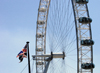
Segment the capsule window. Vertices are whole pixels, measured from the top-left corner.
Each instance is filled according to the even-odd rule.
[[[44,37],[44,35],[43,34],[37,33],[36,37],[37,36],[39,38]]]
[[[36,51],[43,51],[43,48],[39,47],[41,48],[37,48]]]
[[[43,62],[38,62],[35,64],[39,65],[43,65],[45,63]]]
[[[40,9],[39,7],[39,12],[46,12],[46,7],[41,7]]]
[[[79,23],[87,24],[92,22],[92,19],[88,17],[81,17],[78,19]]]
[[[96,66],[92,63],[85,63],[81,64],[81,67],[84,69],[91,69],[95,67]]]
[[[89,0],[76,0],[76,3],[83,4],[85,4],[89,2]]]
[[[37,23],[38,24],[42,25],[45,24],[45,21],[38,20]]]
[[[94,45],[94,41],[90,39],[85,39],[87,40],[81,40],[81,45],[86,46],[90,46]]]

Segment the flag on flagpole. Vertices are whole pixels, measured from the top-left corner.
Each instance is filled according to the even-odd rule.
[[[17,58],[18,56],[21,63],[23,60],[23,58],[27,58],[27,45],[28,47],[27,43],[22,50],[22,51],[19,52],[17,56]]]

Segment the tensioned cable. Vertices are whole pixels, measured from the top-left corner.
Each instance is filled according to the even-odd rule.
[[[64,72],[67,73],[66,71],[66,67],[65,62],[67,60],[64,60],[63,63]]]
[[[74,42],[76,39],[74,40],[62,48],[62,49],[65,48]],[[56,51],[59,52],[59,51],[60,50]],[[68,53],[66,52],[65,52],[66,54]],[[69,47],[68,49],[70,49]],[[71,47],[72,47],[72,46],[71,45]]]
[[[71,68],[76,71],[76,69],[67,64],[65,65]]]
[[[69,52],[69,50],[66,52],[65,53],[67,56],[68,52],[71,53],[74,49],[73,50]],[[71,45],[70,48],[72,47]]]
[[[53,36],[57,34],[54,34],[60,32],[58,31],[62,32],[64,31],[60,30],[62,31],[58,30],[53,29],[55,30],[54,33],[52,28],[51,30],[48,31],[52,31],[54,35]],[[51,38],[54,39],[52,41],[54,41],[50,43],[52,43],[57,39],[57,40],[59,43],[58,39],[59,40],[61,39],[55,37]],[[60,38],[66,35],[62,35],[62,33],[58,34],[62,36]],[[49,25],[51,25],[55,26],[53,24],[55,23]],[[53,18],[52,20],[54,21]],[[53,38],[57,38],[55,39]],[[49,40],[51,41],[51,39]],[[54,15],[54,17],[55,17],[55,16]],[[51,22],[52,22],[52,21],[51,20]],[[69,27],[70,29],[70,26]],[[48,27],[47,26],[47,28],[48,28]],[[53,28],[54,28],[54,27],[53,26]],[[57,28],[58,28],[58,27],[57,26]],[[61,28],[60,27],[60,29],[61,29]],[[67,30],[68,30],[68,29],[67,28]],[[65,33],[63,33],[63,34],[64,34]],[[51,35],[51,37],[52,37],[52,36]],[[62,41],[63,41],[63,40],[62,39]],[[65,41],[64,40],[64,42],[65,42]],[[61,43],[62,42],[60,42],[60,43]],[[58,43],[57,43],[57,44],[58,44]]]
[[[34,61],[33,59],[32,70],[31,68],[31,73],[33,73],[34,65]]]
[[[65,23],[67,27],[67,23],[68,23],[68,14],[69,14],[69,11],[68,10],[69,10],[69,2],[70,0],[68,1],[68,4],[67,4],[68,5],[66,9],[67,11],[65,11],[64,19],[61,21],[62,22],[60,25],[64,24],[64,21],[63,21],[65,18],[67,19],[67,22]],[[64,27],[62,31],[59,31],[59,33],[62,33],[58,36],[58,39],[63,34],[66,27]],[[62,26],[60,26],[60,30],[61,30],[61,28]],[[67,18],[65,17],[67,15]],[[58,11],[58,12],[60,12]],[[66,4],[65,4],[66,5]],[[64,8],[64,7],[63,7]],[[64,9],[63,9],[64,10]]]
[[[28,63],[24,68],[20,73],[22,73],[28,65]]]
[[[67,48],[66,53],[69,51],[70,51],[70,49],[75,42],[76,41],[76,37],[75,39],[73,38],[69,44],[68,48],[67,46],[68,50]],[[75,37],[75,36],[74,35],[74,37]],[[65,48],[66,48],[66,47],[65,46]]]
[[[64,27],[62,31],[59,31],[60,34],[61,32],[60,37],[58,36],[59,39],[58,40],[60,40],[60,38],[64,32],[64,31],[66,27]],[[69,11],[65,11],[67,15],[67,19],[68,19],[68,17]],[[69,8],[69,4],[67,7],[68,7],[66,10],[70,9]],[[67,24],[68,20],[67,20],[66,24]],[[68,3],[69,3],[69,2],[68,1]],[[62,26],[61,25],[61,27],[62,27]],[[61,28],[60,27],[60,29],[61,29]],[[65,30],[65,32],[66,32],[66,31]],[[58,41],[58,42],[59,42],[60,41]]]
[[[63,64],[62,60],[64,59],[60,59],[59,63],[58,63],[55,65],[56,69],[55,67],[56,71],[60,71],[55,73],[60,73],[58,72],[63,73],[62,70],[63,72],[63,70],[62,66]]]
[[[22,73],[28,65],[29,64],[27,64],[20,73]],[[30,63],[32,60],[31,58]]]
[[[59,35],[58,38],[59,38],[58,41],[58,43],[60,39],[59,36],[62,34],[62,32],[61,34],[60,31],[59,31],[60,35],[59,33]],[[58,10],[58,12],[59,12],[59,11]],[[60,27],[61,27],[61,26],[60,25]],[[57,31],[58,31],[58,30],[57,29]]]
[[[55,31],[56,36],[59,36],[58,31],[60,34],[60,28],[63,26],[59,26],[62,24],[60,23],[62,18],[60,17],[64,15],[61,14],[63,13],[62,10],[65,6],[63,8],[61,4],[64,4],[61,2],[56,1],[58,2],[56,6],[57,6],[57,13],[56,11],[57,15],[56,20],[57,18],[56,23],[57,21],[56,26],[57,24],[56,29],[56,33]],[[61,12],[61,13],[60,14],[60,12]]]
[[[73,26],[68,32],[64,38],[63,36],[63,40],[62,38],[61,43],[57,46],[55,48],[59,47],[60,45],[63,41],[64,39],[65,41],[65,39],[68,35],[68,33],[72,30]]]
[[[58,63],[54,65],[55,69],[55,72],[53,73],[62,73],[62,71],[60,71],[64,69],[61,69],[61,65],[60,64],[58,64],[62,62],[60,60],[59,63]]]
[[[54,66],[53,66],[52,66],[50,71],[52,73],[54,73]],[[50,63],[52,64],[50,65],[54,65],[54,63],[53,59]],[[49,67],[50,67],[50,66],[49,65]]]
[[[73,54],[71,55],[66,55],[69,56],[76,56],[78,54]]]
[[[54,4],[55,5],[55,4]],[[55,7],[55,6],[54,6]],[[55,9],[56,10],[56,9]],[[52,11],[51,11],[52,12]],[[53,33],[54,34],[54,33]]]
[[[61,42],[62,43],[65,38],[66,38],[68,34],[66,36]]]
[[[50,18],[50,22],[51,22],[51,24],[49,23],[47,25],[48,25],[47,28],[48,28],[48,26],[49,26],[50,29],[49,31],[52,31],[53,34],[52,35],[54,35],[54,33],[52,29],[52,28],[54,29],[54,26],[52,21],[53,21],[53,18],[50,17],[48,19]],[[51,11],[49,12],[49,15],[51,12],[52,16],[54,16],[55,19],[55,16],[53,15],[53,11]],[[52,3],[51,3],[50,7],[53,6]],[[49,24],[53,26],[51,29],[51,26],[49,26]],[[52,39],[50,39],[50,42],[52,40],[53,41],[53,38]],[[56,6],[54,5],[54,7]],[[49,33],[49,35],[51,34]],[[52,1],[51,2],[52,2]],[[53,8],[54,9],[54,8]],[[48,20],[49,21],[49,20]],[[53,45],[52,46],[53,46]],[[52,48],[51,48],[52,49]]]
[[[53,67],[54,67],[54,65],[59,63],[60,59],[56,61],[55,62],[52,60],[54,63],[53,64],[53,65],[50,63],[49,69]]]
[[[73,51],[77,49],[76,48],[74,49],[73,49],[70,51],[65,54],[68,54]]]
[[[67,57],[69,59],[73,61],[77,62],[77,61],[71,58]]]
[[[68,35],[68,31],[67,34],[65,35],[65,38],[68,37],[66,35]],[[62,41],[61,39],[60,41]],[[72,29],[69,29],[72,30]],[[70,31],[69,32],[70,32]],[[63,37],[64,38],[64,37]],[[64,39],[63,40],[64,40]]]
[[[55,30],[54,32],[54,36],[53,37],[56,38],[52,40],[56,43],[56,39],[57,39],[55,36],[58,36],[57,31],[60,31],[58,29],[60,26],[61,25],[57,22],[61,22],[59,20],[60,18],[59,13],[60,15],[59,10],[60,12],[59,8],[60,10],[59,6],[60,7],[58,0],[57,0],[56,4],[55,4],[57,9],[55,13],[56,13],[55,18],[55,19],[54,23],[55,27],[54,31]]]

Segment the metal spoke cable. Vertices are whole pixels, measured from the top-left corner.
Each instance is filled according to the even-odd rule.
[[[70,49],[69,47],[68,46],[69,46],[77,40],[73,38],[71,41],[72,42],[66,43],[68,44],[63,45],[62,50],[63,48],[63,52],[64,50],[65,52],[64,47],[66,50],[66,47],[68,47],[68,48],[67,49]],[[61,45],[60,43],[59,47]],[[75,37],[75,36],[74,35],[74,37]],[[59,49],[59,51],[60,51],[60,50]]]
[[[68,20],[69,8],[69,3],[68,1],[68,5],[66,10],[68,11],[65,11],[66,15],[65,15],[67,18],[64,18],[64,20],[61,22],[65,22],[63,21],[65,20],[66,21],[65,19],[68,19],[67,20],[67,22],[63,24],[66,24],[66,26],[64,26],[63,30],[58,33],[62,33],[60,35],[61,38],[62,35],[66,33],[65,28],[67,28],[67,25],[69,24],[67,24],[69,20]],[[59,39],[60,41],[60,37]],[[65,10],[65,9],[64,8],[64,10]],[[61,23],[61,25],[62,25],[62,24]],[[65,33],[64,32],[65,30]]]
[[[76,39],[75,39],[75,35],[73,37],[70,42],[69,42],[69,40],[71,36],[72,30],[67,37],[66,41],[68,43],[67,45],[69,45],[67,46],[68,48],[67,49],[71,49],[68,46],[70,46],[71,44],[75,42]],[[69,42],[69,43],[68,42]],[[66,46],[66,45],[65,45]],[[66,47],[65,48],[66,48]]]
[[[53,63],[54,64],[49,67],[50,68],[54,67],[52,66],[58,63],[60,59],[58,60],[57,61]]]
[[[55,13],[56,13],[56,14],[54,14],[55,17],[53,21],[53,26],[54,24],[53,29],[54,27],[53,31],[54,29],[53,35],[52,39],[53,37],[53,42],[55,46],[55,39],[56,39],[55,35],[57,35],[56,32],[57,32],[56,28],[59,26],[57,26],[57,22],[58,18],[57,20],[58,16],[57,14],[59,13],[57,13],[58,10],[58,0],[56,0],[54,5],[55,5],[54,13]],[[57,11],[55,11],[55,10],[56,10]],[[51,41],[51,43],[52,43],[52,42]]]
[[[63,47],[62,49],[63,49],[72,44],[76,39],[74,40],[68,44]],[[66,48],[69,49],[71,48]],[[66,51],[65,53],[67,54]],[[58,50],[57,52],[59,52]]]
[[[63,36],[60,37],[63,38]]]
[[[61,30],[58,29],[61,27],[59,22],[61,21],[59,19],[61,18],[60,13],[61,15],[60,11],[61,11],[59,7],[61,6],[61,3],[58,2],[58,0],[57,1],[56,5],[57,9],[55,13],[57,14],[56,19],[57,20],[53,22],[55,22],[55,35],[54,33],[55,37],[54,35],[55,39],[54,41],[56,41],[58,39],[59,33],[57,33]],[[57,45],[57,42],[56,43]]]
[[[54,64],[55,69],[54,67],[55,71],[54,73],[62,73],[60,67],[61,69],[60,63],[62,62],[58,61],[60,62],[55,65]],[[58,71],[60,72],[55,72]]]
[[[70,28],[66,35],[65,34],[65,38],[64,36],[63,38],[57,47],[57,44],[55,48],[56,48],[60,46],[60,45],[65,39],[68,35],[72,29],[74,27]]]
[[[78,49],[76,48],[74,49],[73,49],[70,51],[65,54],[68,54],[73,51]]]
[[[77,61],[71,58],[67,57],[69,59],[75,62],[77,62]]]
[[[68,48],[66,51],[66,53],[69,52],[72,47],[72,45],[75,43],[72,43]],[[71,50],[71,52],[72,52],[72,51]]]
[[[54,30],[53,29],[54,29],[54,23],[52,21],[55,20],[55,15],[53,14],[54,12],[53,12],[55,10],[54,8],[55,8],[55,4],[53,8],[53,11],[50,11],[51,14],[52,14],[51,16],[48,17],[50,18],[50,22],[52,22],[50,25],[48,24],[49,26],[52,25],[52,28],[51,29],[48,29],[50,31],[52,30],[52,35],[54,36]],[[52,40],[53,43],[53,38],[50,38],[49,40]],[[51,16],[54,16],[53,18]],[[52,4],[52,3],[51,3]],[[50,7],[51,8],[51,7]],[[52,10],[52,9],[51,9]],[[49,23],[49,22],[48,22]]]
[[[62,37],[64,38],[60,41],[61,42],[57,44],[55,48],[56,48],[60,46],[61,43],[62,45],[62,43],[68,35],[68,32],[65,37]],[[53,49],[55,50],[57,49]],[[57,47],[57,45],[58,45],[58,46]]]
[[[66,27],[65,27],[61,29],[64,29],[59,31],[59,36],[57,36],[58,38],[58,43],[59,41],[61,38],[60,38],[62,34],[63,34]],[[66,15],[65,13],[65,17],[68,12],[66,11],[65,11]],[[59,27],[62,27],[62,23],[61,26]],[[68,8],[66,10],[68,10],[69,6]],[[64,20],[62,21],[63,23],[64,21]],[[64,10],[66,9],[62,9]],[[68,18],[68,15],[67,16]],[[67,21],[68,21],[69,20],[67,20]],[[66,21],[66,20],[65,20],[65,21]]]
[[[57,24],[56,29],[56,34],[55,32],[56,36],[59,36],[60,28],[63,26],[59,26],[62,24],[60,24],[61,20],[62,9],[61,11],[62,8],[59,7],[63,7],[61,5],[62,2],[58,2],[58,0],[57,1],[57,7],[58,9],[56,13],[57,13],[57,19],[56,22],[57,22],[56,26]],[[63,16],[63,15],[62,14],[62,16]],[[58,38],[57,37],[57,39],[58,39]]]
[[[76,69],[67,64],[65,65],[76,71]]]
[[[59,70],[59,73],[63,73],[63,71],[64,71],[62,67],[63,63],[63,59],[60,59],[59,63],[56,65],[56,70]]]
[[[51,30],[51,33],[49,33],[48,34],[49,39],[48,37],[49,41],[50,42],[54,41],[52,40],[51,39],[51,34],[52,32],[53,34],[53,30],[50,25],[54,26],[53,25],[52,19],[53,21],[52,17],[50,17],[53,16],[53,11],[52,11],[48,13],[52,15],[50,16],[49,16],[48,21],[47,27],[47,31],[50,32]],[[51,43],[49,43],[50,46],[54,46],[50,44],[53,44]],[[52,2],[51,4],[50,8],[52,6]],[[49,26],[49,30],[48,28]],[[54,7],[55,7],[55,6],[54,5]],[[50,19],[50,20],[49,21],[49,19]],[[53,26],[53,28],[54,28],[54,27]]]
[[[75,36],[73,38],[70,43],[66,44],[68,45],[67,50],[68,51],[69,51],[71,47],[69,46],[72,45],[70,46],[74,45],[74,44],[76,40],[76,38],[74,38]],[[66,46],[65,47],[66,49]]]
[[[57,4],[56,0],[53,1],[51,1],[52,9],[49,10],[52,10],[48,12],[50,12],[49,16],[50,15],[48,19],[47,30],[48,33],[49,31],[48,36],[48,40],[49,48],[52,49],[50,50],[54,52],[55,50],[57,52],[59,50],[63,49],[63,50],[67,48],[69,50],[66,52],[71,53],[72,51],[71,50],[73,49],[70,49],[73,45],[76,40],[74,37],[74,39],[71,37],[70,36],[74,33],[70,33],[74,31],[72,30],[74,26],[74,24],[71,24],[72,19],[71,21],[72,15],[72,10],[71,12],[67,10],[70,10],[69,7],[70,9],[69,4],[70,0],[68,0],[67,4],[68,5],[66,9],[65,5],[66,7],[66,4],[62,4],[65,3],[66,3],[66,1],[64,2],[64,0],[63,1],[59,1],[57,0],[58,2]],[[61,66],[60,63],[59,65],[58,65],[54,63],[52,64],[53,66],[52,67],[56,66],[60,66],[60,67],[57,67],[56,69],[57,71],[57,68],[60,69]],[[60,62],[61,64],[63,61]],[[61,69],[61,72],[60,73],[63,71]],[[59,61],[57,60],[58,62],[59,64]],[[52,73],[54,71],[50,72]],[[49,69],[51,66],[50,64],[50,66]],[[62,15],[61,13],[62,11]],[[55,69],[54,67],[53,69]],[[66,19],[68,20],[65,20]],[[65,25],[67,26],[64,26]],[[65,30],[67,31],[64,31]],[[56,65],[53,65],[54,64]]]
[[[55,10],[56,10],[56,9],[55,8]]]
[[[66,70],[66,68],[65,61],[66,63],[65,58],[63,64],[64,72],[67,73]]]
[[[76,56],[78,54],[73,54],[71,55],[66,55],[69,56]]]

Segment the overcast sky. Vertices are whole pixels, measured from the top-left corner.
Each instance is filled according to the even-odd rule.
[[[36,24],[38,11],[39,1],[41,0],[0,0],[0,73],[20,73],[22,70],[27,64],[27,59],[23,59],[25,60],[21,63],[19,63],[19,61],[16,57],[19,52],[24,46],[26,43],[26,41],[29,41],[30,49],[30,58],[34,53],[35,55],[35,40],[36,28]],[[89,10],[90,17],[91,17],[93,21],[92,22],[91,26],[92,30],[92,35],[93,39],[95,42],[94,47],[93,45],[93,49],[94,55],[93,53],[94,58],[94,62],[95,66],[94,73],[99,73],[100,59],[100,47],[99,49],[100,41],[100,0],[89,0],[88,6]],[[26,67],[26,72],[22,72],[24,73],[28,73],[27,69]],[[32,61],[31,64],[32,66]]]

